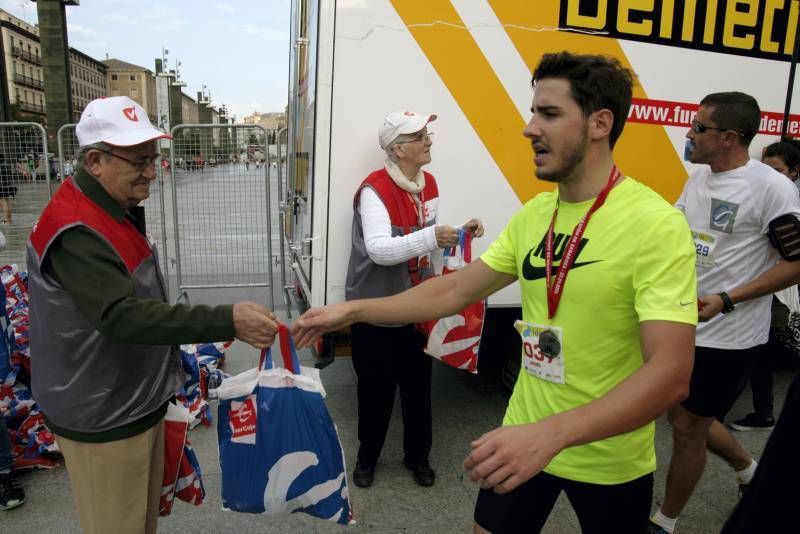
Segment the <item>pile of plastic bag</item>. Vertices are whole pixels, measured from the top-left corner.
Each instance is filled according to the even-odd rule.
[[[27,276],[13,265],[0,266],[0,279],[2,286],[0,297],[0,328],[3,339],[0,339],[0,414],[5,417],[10,436],[15,469],[48,468],[57,467],[59,463],[55,454],[59,451],[53,435],[44,422],[44,418],[30,391],[30,371],[28,293]]]
[[[183,368],[187,376],[186,382],[176,395],[177,401],[189,410],[191,419],[188,427],[193,428],[200,423],[206,426],[211,425],[211,411],[207,400],[209,395],[213,398],[215,389],[227,375],[221,370],[225,357],[225,353],[234,341],[181,345],[181,355]]]
[[[176,404],[170,403],[165,420],[165,468],[160,503],[159,515],[164,516],[170,515],[175,498],[196,506],[201,505],[205,497],[201,467],[187,434],[189,430],[201,423],[206,426],[211,425],[211,412],[207,399],[216,397],[211,394],[226,376],[220,368],[224,362],[226,352],[234,341],[181,345],[182,364],[187,379],[183,386],[176,394]]]

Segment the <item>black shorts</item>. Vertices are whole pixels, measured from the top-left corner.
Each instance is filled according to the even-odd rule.
[[[542,529],[561,491],[565,492],[576,513],[583,533],[645,534],[647,530],[653,491],[653,475],[649,474],[629,482],[615,485],[604,485],[572,481],[542,472],[507,494],[500,495],[491,490],[480,490],[475,510],[474,519],[477,524],[494,534],[509,533],[537,533]]]
[[[696,416],[705,417],[712,417],[722,420],[733,405],[747,384],[752,368],[762,351],[762,346],[738,350],[721,349],[697,346],[695,350],[694,366],[691,378],[689,396],[680,404],[687,410]]]

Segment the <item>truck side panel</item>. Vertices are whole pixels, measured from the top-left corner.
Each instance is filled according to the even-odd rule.
[[[545,52],[562,50],[613,55],[637,74],[634,105],[615,153],[618,165],[627,174],[648,185],[673,202],[679,194],[692,165],[682,161],[686,131],[699,100],[709,92],[739,90],[755,95],[765,111],[782,113],[789,65],[786,54],[793,42],[798,1],[755,1],[746,3],[729,1],[698,3],[655,2],[651,8],[634,9],[625,1],[536,0],[535,9],[517,0],[344,0],[321,3],[317,85],[321,95],[330,88],[329,98],[318,98],[315,128],[330,138],[315,144],[314,209],[313,235],[323,246],[314,247],[312,305],[342,301],[349,249],[353,194],[361,180],[385,159],[377,141],[377,129],[387,112],[405,108],[440,115],[430,129],[436,134],[429,169],[437,178],[441,189],[440,222],[457,225],[476,215],[484,220],[488,235],[474,244],[479,255],[502,229],[510,216],[535,194],[554,186],[535,179],[530,146],[520,133],[530,116],[530,72]],[[776,140],[777,124],[764,119],[764,133],[752,142],[752,156],[758,157],[763,146]],[[519,306],[518,290],[512,286],[489,299],[492,306]],[[792,122],[796,134],[800,122]]]

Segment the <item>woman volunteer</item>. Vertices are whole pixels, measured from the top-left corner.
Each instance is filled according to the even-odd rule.
[[[420,115],[410,111],[397,111],[386,116],[379,132],[379,144],[386,154],[385,166],[368,175],[355,194],[351,253],[348,266],[345,295],[347,300],[395,295],[434,274],[430,254],[438,249],[455,246],[458,242],[458,227],[436,224],[438,205],[438,188],[433,175],[420,169],[430,162],[433,134],[426,127],[437,115]],[[375,469],[389,426],[396,389],[399,385],[404,429],[404,465],[411,470],[415,481],[422,486],[433,486],[436,477],[428,458],[432,443],[431,358],[423,353],[425,338],[411,325],[396,326],[357,323],[352,325],[352,360],[358,379],[358,436],[360,444],[353,480],[358,487],[368,487],[373,483]],[[461,227],[476,237],[483,235],[483,225],[479,219],[471,219]]]

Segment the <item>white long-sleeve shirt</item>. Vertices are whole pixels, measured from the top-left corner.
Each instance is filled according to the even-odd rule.
[[[385,266],[394,265],[407,261],[412,258],[426,255],[438,249],[435,232],[435,224],[403,236],[392,236],[390,215],[377,193],[371,187],[364,187],[360,194],[358,209],[361,216],[364,240],[368,255],[376,264]],[[428,210],[435,215],[437,205]],[[438,205],[438,198],[428,201]]]

